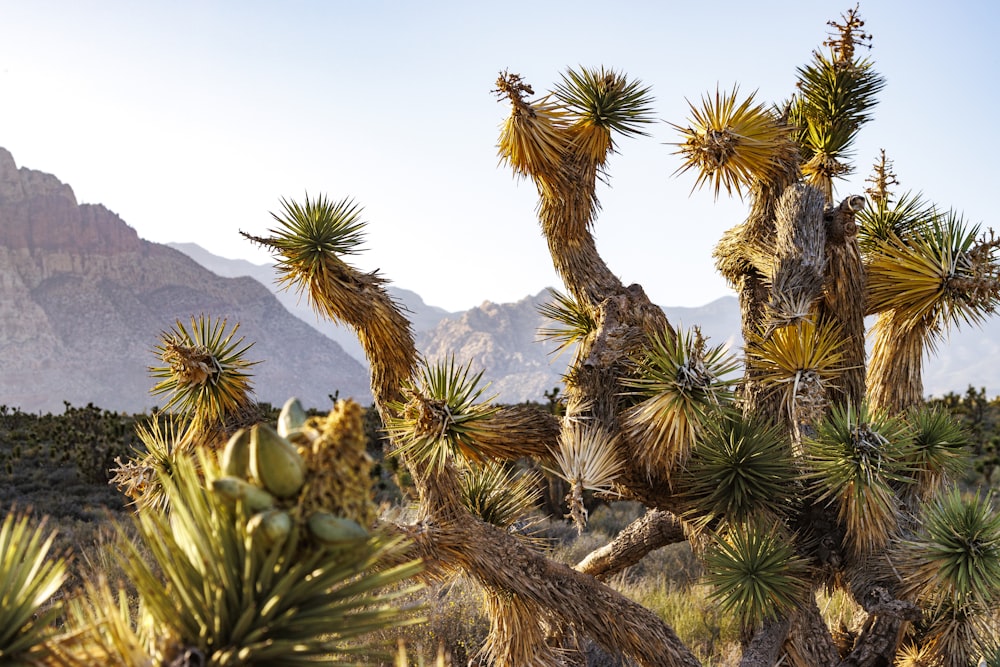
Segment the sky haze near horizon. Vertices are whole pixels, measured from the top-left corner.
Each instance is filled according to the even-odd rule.
[[[652,87],[656,119],[648,137],[616,140],[620,152],[609,160],[610,183],[597,191],[603,207],[594,227],[600,253],[625,283],[641,282],[652,300],[664,306],[699,306],[732,292],[713,268],[712,249],[722,233],[745,218],[746,201],[692,189],[694,174],[673,175],[680,165],[672,123],[686,124],[690,101],[736,86],[765,103],[782,103],[794,90],[795,68],[806,64],[851,2],[744,2],[690,3],[508,2],[497,6],[481,3],[319,2],[164,2],[0,0],[0,146],[10,150],[19,166],[51,173],[72,186],[80,203],[102,203],[152,242],[195,242],[217,255],[265,263],[269,257],[237,233],[266,234],[282,198],[300,199],[306,194],[357,200],[368,223],[364,251],[350,261],[422,296],[426,302],[455,312],[482,303],[515,301],[550,286],[560,287],[538,226],[535,188],[498,163],[495,140],[509,108],[491,93],[499,70],[518,72],[542,94],[570,67],[611,67]],[[860,3],[860,14],[874,40],[868,55],[887,82],[873,118],[857,138],[854,175],[836,185],[838,198],[861,192],[880,148],[886,149],[900,181],[899,192],[918,191],[942,208],[960,210],[968,221],[990,227],[1000,141],[996,125],[999,9],[991,3],[959,2],[947,10],[932,2],[875,1]]]

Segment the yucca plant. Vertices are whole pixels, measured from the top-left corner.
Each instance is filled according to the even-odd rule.
[[[637,81],[630,81],[621,73],[602,67],[597,69],[581,68],[577,70],[569,69],[555,88],[554,95],[573,120],[569,130],[574,147],[592,163],[598,166],[603,166],[608,155],[614,151],[613,132],[626,136],[648,135],[640,128],[653,121],[650,90]]]
[[[555,352],[556,356],[574,346],[578,347],[597,326],[592,313],[571,296],[550,288],[549,293],[553,300],[538,307],[538,312],[551,321],[552,325],[538,329],[539,339],[555,342],[557,346]]]
[[[482,371],[470,377],[471,365],[457,366],[453,357],[447,361],[435,364],[422,364],[416,381],[403,388],[403,393],[408,399],[406,403],[396,403],[391,406],[395,415],[386,424],[387,431],[400,442],[399,452],[439,468],[456,455],[477,462],[484,462],[490,454],[476,439],[477,433],[491,427],[490,420],[500,409],[482,397],[487,387],[479,387]]]
[[[66,579],[67,560],[62,555],[52,558],[50,553],[56,535],[54,531],[48,532],[45,518],[33,525],[27,513],[9,509],[0,527],[0,664],[27,665],[42,663],[51,652],[48,643],[54,632],[53,623],[61,612],[60,605],[52,600]]]
[[[180,459],[175,476],[161,480],[171,508],[171,517],[149,510],[138,513],[135,524],[154,562],[147,564],[137,546],[122,537],[122,564],[134,585],[150,621],[142,633],[147,648],[157,661],[168,662],[185,654],[198,656],[202,664],[211,666],[261,664],[310,664],[322,659],[332,663],[372,653],[373,647],[364,645],[363,636],[370,632],[416,622],[414,611],[391,606],[410,589],[395,586],[420,570],[419,562],[389,565],[399,559],[400,539],[380,534],[333,549],[319,547],[302,551],[296,523],[287,539],[269,547],[249,531],[241,504],[234,509],[203,487],[193,460]],[[210,469],[210,460],[202,454],[202,466]]]
[[[249,369],[258,362],[247,360],[245,356],[253,343],[244,344],[244,338],[235,338],[239,323],[228,330],[226,319],[213,321],[204,315],[190,320],[190,328],[178,320],[171,330],[162,333],[155,351],[164,365],[149,368],[151,377],[161,379],[150,391],[155,395],[169,395],[169,399],[163,407],[164,412],[174,408],[203,425],[210,425],[240,416],[252,405],[252,392]]]
[[[978,226],[968,227],[957,214],[935,215],[928,223],[904,238],[894,236],[877,246],[866,255],[869,291],[868,312],[879,314],[872,331],[874,340],[869,375],[869,397],[874,405],[887,409],[902,410],[918,403],[922,397],[922,358],[928,349],[933,350],[936,342],[949,326],[965,324],[981,324],[1000,302],[1000,264],[996,259],[996,248],[1000,241],[992,237],[979,240]]]
[[[564,425],[560,432],[555,458],[558,469],[553,472],[571,485],[566,498],[572,519],[580,532],[586,527],[588,513],[584,505],[583,495],[585,491],[610,492],[613,483],[623,469],[623,461],[617,438],[598,425],[575,418],[563,417]]]
[[[530,536],[523,529],[532,523],[530,515],[538,506],[541,499],[541,476],[534,472],[517,470],[513,465],[492,461],[481,465],[471,465],[463,469],[460,479],[460,488],[463,502],[474,514],[484,521],[531,541]]]
[[[683,333],[663,332],[650,336],[645,352],[634,360],[636,376],[623,380],[638,402],[627,412],[625,429],[639,450],[635,453],[650,467],[668,472],[675,464],[684,462],[695,440],[710,420],[717,418],[720,410],[729,406],[733,398],[733,387],[738,379],[732,375],[738,366],[737,361],[727,353],[723,346],[708,348],[698,328]]]
[[[761,104],[754,104],[754,93],[739,101],[739,90],[735,88],[731,93],[716,92],[714,98],[704,97],[700,108],[689,102],[692,117],[687,127],[672,124],[681,134],[683,139],[677,151],[684,160],[678,174],[694,169],[697,175],[694,188],[709,184],[717,198],[721,188],[725,188],[727,194],[740,194],[758,180],[768,180],[787,168],[794,160],[795,150],[791,138],[791,128],[782,121],[774,111]]]
[[[864,404],[856,407],[849,404],[834,407],[827,418],[816,426],[816,435],[804,439],[806,456],[813,493],[817,502],[832,505],[836,508],[838,520],[845,529],[848,543],[855,555],[859,556],[886,546],[896,533],[901,513],[896,487],[909,481],[912,433],[902,420],[883,413],[873,412]]]
[[[780,426],[763,422],[759,418],[731,415],[709,425],[693,449],[679,484],[684,499],[690,507],[689,520],[698,526],[722,521],[726,524],[744,524],[754,518],[770,517],[777,520],[792,508],[800,473],[793,456],[788,435]]]
[[[808,563],[795,553],[794,543],[787,531],[780,523],[752,522],[732,526],[724,533],[718,535],[713,545],[705,555],[706,581],[713,586],[711,597],[718,599],[723,609],[738,615],[744,628],[751,629],[758,627],[766,620],[773,619],[794,609],[804,602],[811,589]]]
[[[102,575],[95,580],[84,580],[82,591],[78,591],[67,603],[66,630],[58,637],[53,650],[58,654],[57,664],[69,667],[88,667],[98,664],[109,667],[154,667],[153,651],[148,650],[146,642],[140,635],[144,616],[142,610],[134,610],[125,589],[119,588],[116,592]],[[159,637],[158,642],[171,641],[169,637]]]
[[[496,94],[508,97],[512,104],[512,111],[503,124],[498,144],[498,151],[501,158],[517,175],[538,178],[554,178],[558,171],[569,141],[567,129],[569,120],[567,111],[547,96],[533,102],[525,101],[525,95],[534,95],[533,89],[518,75],[505,72],[498,77]]]
[[[136,451],[134,456],[127,461],[116,460],[115,475],[110,481],[140,509],[166,510],[167,501],[160,479],[173,475],[178,457],[188,455],[191,451],[187,418],[182,415],[157,413],[146,422],[138,423],[135,428],[136,434],[145,449]]]
[[[765,335],[749,340],[746,349],[746,362],[765,392],[778,395],[789,422],[797,431],[800,424],[814,422],[823,415],[828,403],[828,391],[836,385],[845,371],[845,342],[837,325],[829,321],[821,321],[817,324],[814,319],[804,319],[796,323],[778,328]]]
[[[906,465],[912,472],[916,484],[914,489],[920,497],[927,499],[942,487],[947,480],[955,478],[966,467],[968,438],[961,426],[943,406],[924,406],[910,410],[906,417],[913,434],[912,447],[908,448]]]
[[[920,525],[913,538],[903,541],[897,550],[897,559],[906,575],[906,588],[909,594],[934,606],[949,602],[953,609],[992,610],[1000,601],[1000,516],[994,510],[990,497],[981,495],[963,497],[957,488],[937,496],[924,507]]]

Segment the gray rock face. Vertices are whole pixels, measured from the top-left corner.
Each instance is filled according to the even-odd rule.
[[[371,401],[367,371],[335,343],[288,313],[267,289],[252,279],[219,277],[176,250],[140,239],[134,230],[104,206],[77,205],[71,189],[48,174],[17,168],[10,153],[0,148],[0,403],[30,411],[61,411],[65,400],[79,406],[91,402],[111,410],[140,411],[165,401],[148,393],[155,383],[148,375],[148,367],[160,363],[152,351],[163,331],[202,315],[240,325],[237,335],[254,342],[247,358],[262,361],[252,369],[258,399],[281,405],[289,396],[298,395],[308,406],[327,407],[329,394],[352,396],[366,404]]]

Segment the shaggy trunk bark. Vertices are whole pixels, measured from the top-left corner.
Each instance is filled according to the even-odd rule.
[[[679,519],[671,513],[654,509],[649,511],[626,528],[610,543],[590,553],[575,566],[576,570],[603,580],[637,563],[650,552],[667,545],[685,541],[686,535],[683,525]]]

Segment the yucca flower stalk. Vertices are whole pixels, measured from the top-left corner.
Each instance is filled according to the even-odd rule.
[[[162,481],[171,506],[171,519],[151,510],[139,513],[134,521],[153,562],[146,562],[137,546],[122,536],[122,563],[151,619],[144,640],[158,662],[168,662],[183,654],[197,656],[205,666],[293,664],[309,664],[322,657],[370,654],[372,648],[363,639],[367,633],[416,622],[414,611],[390,606],[412,589],[394,586],[420,571],[417,561],[389,567],[398,557],[400,539],[375,534],[366,540],[350,542],[338,551],[318,548],[302,551],[295,524],[287,540],[268,548],[258,542],[248,532],[240,505],[235,509],[202,487],[193,460],[181,459],[175,475]],[[156,637],[173,637],[172,645],[157,646]],[[201,466],[211,472],[211,461],[203,453]]]
[[[761,104],[754,104],[754,93],[738,102],[739,92],[735,87],[731,93],[716,92],[714,98],[704,96],[700,108],[689,102],[692,117],[687,127],[671,124],[684,138],[676,152],[685,160],[676,173],[683,173],[694,168],[697,176],[693,190],[706,184],[713,188],[716,199],[722,187],[730,195],[735,191],[739,196],[756,181],[766,181],[785,170],[795,159],[795,149],[791,139],[791,130],[774,111]]]
[[[833,48],[829,55],[815,51],[811,64],[798,68],[798,94],[792,101],[789,121],[797,128],[796,139],[802,150],[802,171],[806,181],[824,191],[828,201],[832,201],[833,180],[850,172],[851,147],[859,129],[871,119],[871,111],[877,103],[877,95],[884,88],[885,80],[874,71],[871,62],[855,58],[855,47],[867,37],[857,29],[862,25],[852,11],[843,24],[831,23],[840,33],[839,38],[826,43]]]
[[[749,340],[746,349],[746,362],[765,393],[778,395],[786,417],[798,436],[802,425],[814,422],[822,417],[827,407],[829,390],[837,385],[846,370],[845,359],[845,343],[839,327],[833,321],[821,321],[817,324],[815,319],[807,318],[796,323],[775,329],[766,335]]]
[[[758,522],[733,526],[723,534],[717,535],[715,542],[705,555],[706,580],[713,588],[711,597],[718,599],[723,609],[738,614],[743,628],[756,629],[766,620],[776,618],[797,608],[807,597],[811,589],[809,568],[805,560],[795,553],[794,541],[782,524]]]
[[[895,486],[908,483],[910,471],[907,462],[911,458],[912,434],[903,421],[883,413],[870,411],[866,403],[856,407],[849,404],[834,407],[829,415],[817,425],[816,434],[804,440],[809,476],[816,501],[836,506],[838,519],[846,532],[846,540],[853,553],[859,557],[886,546],[897,531],[901,510]]]
[[[644,353],[635,360],[635,375],[623,382],[639,402],[626,413],[624,427],[637,452],[649,468],[669,472],[675,465],[684,463],[695,440],[710,420],[718,418],[720,409],[729,408],[734,396],[733,386],[737,380],[732,375],[738,366],[736,359],[728,354],[723,346],[708,348],[699,330],[695,329],[681,333],[667,332],[651,335]]]
[[[477,433],[492,428],[490,420],[500,409],[492,404],[490,398],[482,398],[487,386],[479,387],[482,371],[470,377],[471,364],[458,367],[453,357],[445,362],[421,365],[416,380],[401,389],[407,402],[393,403],[390,407],[396,416],[391,418],[386,425],[388,432],[399,444],[399,453],[411,456],[416,460],[440,468],[456,455],[475,462],[485,462],[490,455],[477,440]]]
[[[588,513],[584,505],[583,495],[585,491],[609,492],[615,480],[625,467],[617,438],[600,426],[590,421],[577,417],[564,417],[555,456],[558,469],[553,472],[571,485],[566,499],[569,507],[571,517],[579,532],[583,531],[586,526]]]
[[[640,128],[653,121],[650,89],[637,81],[630,81],[621,73],[601,67],[597,69],[581,68],[577,70],[569,69],[562,77],[562,81],[555,87],[554,96],[573,120],[569,128],[570,137],[575,149],[594,165],[602,167],[614,149],[613,132],[627,137],[649,135]]]
[[[51,558],[50,553],[56,534],[54,530],[46,534],[46,518],[33,525],[27,513],[9,510],[0,526],[0,664],[23,665],[40,664],[51,652],[47,645],[53,634],[53,623],[61,612],[60,605],[51,601],[66,579],[67,560],[61,556]]]
[[[557,343],[555,352],[556,356],[575,345],[579,349],[580,344],[597,328],[597,324],[591,312],[571,296],[550,288],[549,293],[553,300],[538,307],[538,312],[552,322],[550,326],[541,328],[537,331],[540,339]]]
[[[680,483],[683,498],[690,507],[688,520],[697,526],[720,522],[729,525],[743,524],[755,518],[763,517],[780,518],[792,507],[796,484],[800,479],[800,473],[793,457],[790,440],[782,428],[753,417],[732,415],[709,425],[693,449]]]
[[[246,360],[245,355],[254,343],[243,344],[244,337],[236,338],[239,323],[227,331],[227,320],[213,320],[203,315],[196,319],[192,317],[189,329],[179,319],[172,329],[161,334],[159,344],[153,349],[165,365],[149,367],[151,377],[161,379],[150,391],[155,395],[169,395],[169,400],[163,407],[164,412],[175,408],[201,426],[223,423],[228,419],[239,418],[252,406],[252,392],[249,368],[259,362]]]

